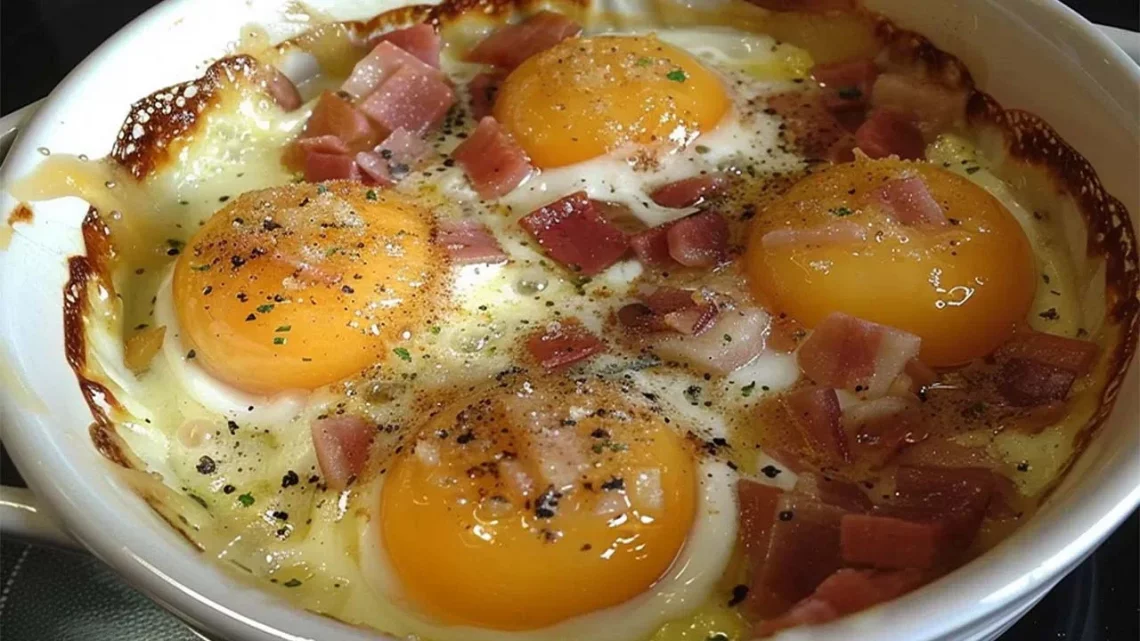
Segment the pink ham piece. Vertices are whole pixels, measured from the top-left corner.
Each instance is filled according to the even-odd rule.
[[[795,91],[775,95],[768,98],[768,108],[765,112],[782,117],[784,126],[779,135],[786,143],[810,158],[822,159],[834,162],[848,162],[854,159],[855,139],[823,102],[822,93],[814,92]]]
[[[440,67],[441,38],[432,26],[427,24],[419,24],[381,35],[376,42],[388,42],[411,54],[426,64],[437,69]]]
[[[359,110],[385,131],[392,132],[402,128],[421,135],[440,123],[455,101],[455,94],[451,87],[434,75],[426,74],[408,65],[400,67],[384,80],[382,84],[360,103]]]
[[[847,514],[842,519],[840,528],[842,556],[845,564],[883,569],[928,569],[945,559],[948,542],[946,526],[938,522],[915,522],[887,516],[856,514]]]
[[[335,489],[344,489],[363,469],[369,455],[369,448],[376,432],[375,425],[357,415],[335,415],[324,418],[319,418],[311,423],[312,439],[323,481],[329,487]]]
[[[343,179],[357,180],[361,178],[360,170],[352,156],[345,154],[331,154],[315,152],[308,152],[305,157],[304,173],[307,182],[318,182]]]
[[[674,208],[684,208],[697,206],[723,191],[728,184],[727,177],[721,174],[706,174],[683,179],[661,186],[654,190],[650,196],[655,203],[663,207]]]
[[[491,115],[495,100],[500,85],[505,76],[500,72],[482,72],[475,76],[468,85],[468,90],[470,95],[472,115],[478,120]]]
[[[421,75],[442,82],[446,79],[441,71],[391,42],[381,40],[372,51],[357,63],[349,77],[341,86],[341,90],[357,99],[365,98],[381,86],[385,81],[399,70],[406,68],[408,72]]]
[[[833,111],[862,110],[868,102],[874,82],[878,75],[878,70],[874,62],[868,59],[855,60],[816,65],[812,70],[812,75],[824,89],[823,101],[826,107]]]
[[[284,111],[289,112],[296,110],[302,105],[302,98],[295,84],[284,74],[274,67],[267,65],[265,73],[265,91]]]
[[[710,211],[704,211],[673,222],[666,232],[666,237],[670,256],[681,265],[689,267],[710,267],[719,264],[727,257],[729,232],[727,222],[720,214]]]
[[[923,571],[913,569],[888,571],[844,568],[840,569],[820,583],[811,595],[803,599],[782,616],[762,622],[753,629],[753,634],[759,638],[767,637],[786,629],[805,625],[822,624],[896,598],[913,590],[928,581]]]
[[[648,267],[666,267],[675,266],[676,262],[670,254],[667,233],[672,223],[668,223],[635,234],[629,238],[629,244],[637,258],[642,264]]]
[[[468,61],[492,65],[509,70],[513,69],[527,59],[581,32],[581,26],[562,14],[543,10],[529,17],[520,23],[501,27],[483,40],[471,50],[467,56]]]
[[[867,463],[874,468],[882,467],[896,456],[903,448],[925,440],[929,435],[929,431],[923,428],[918,399],[910,394],[906,397],[890,395],[871,400],[851,402],[843,409],[842,418],[843,432],[854,437],[851,443],[852,456],[855,460]]]
[[[840,220],[818,227],[807,229],[784,228],[767,232],[761,239],[761,246],[765,249],[774,249],[791,246],[808,247],[821,247],[848,244],[866,241],[868,237],[867,228],[859,225],[855,222]]]
[[[362,181],[368,184],[383,186],[390,186],[395,183],[388,162],[377,151],[367,151],[356,154],[355,162],[359,170]]]
[[[771,532],[776,519],[776,510],[780,497],[785,493],[780,489],[742,477],[737,483],[737,490],[740,518],[739,538],[742,545],[752,558],[761,562],[768,548]],[[754,570],[759,570],[760,563],[752,563]]]
[[[454,264],[462,265],[473,264],[492,264],[505,262],[508,258],[490,231],[482,224],[472,220],[441,221],[438,231],[437,242],[444,247]]]
[[[415,163],[427,153],[429,146],[418,136],[400,127],[393,132],[379,145],[374,150],[357,153],[355,160],[367,182],[385,186],[393,184],[404,176],[413,168]]]
[[[307,153],[312,152],[328,154],[349,154],[350,150],[347,144],[338,137],[334,135],[327,134],[313,137],[299,139],[295,144],[302,150]]]
[[[1000,479],[992,470],[978,467],[899,466],[895,476],[895,494],[890,502],[876,507],[875,514],[921,523],[936,523],[945,530],[944,544],[941,549],[944,555],[950,556],[960,553],[971,544],[994,497]]]
[[[1083,376],[1092,370],[1098,351],[1097,345],[1088,341],[1073,339],[1047,333],[1029,330],[1017,333],[1011,340],[1000,348],[997,353],[999,358],[1008,359],[1023,359],[1041,363],[1072,372],[1078,376]]]
[[[872,399],[883,396],[911,359],[918,357],[922,339],[912,334],[835,311],[821,321],[799,348],[797,358],[801,370],[818,385],[854,391]]]
[[[801,389],[786,395],[783,400],[789,415],[800,431],[806,441],[814,451],[834,462],[851,462],[851,457],[846,435],[841,424],[841,410],[835,389],[818,387],[810,387]]]
[[[628,252],[628,242],[623,232],[599,214],[595,205],[584,192],[577,192],[534,211],[520,220],[520,224],[539,244],[548,256],[574,272],[587,276],[596,275],[620,260]]]
[[[873,196],[886,211],[890,217],[901,224],[909,226],[942,227],[948,226],[949,222],[941,206],[934,198],[923,179],[915,176],[888,181],[876,190]]]
[[[928,137],[933,137],[938,133],[951,129],[965,119],[966,105],[969,91],[964,89],[953,89],[925,80],[910,73],[891,73],[880,74],[872,87],[871,104],[874,110],[886,109],[909,119]]]
[[[605,351],[606,347],[602,341],[591,333],[576,319],[571,318],[549,325],[546,329],[536,333],[526,340],[526,349],[548,372],[562,369],[598,353]]]
[[[301,136],[302,140],[329,135],[340,139],[350,150],[357,151],[367,149],[374,145],[377,139],[377,134],[367,118],[347,101],[334,93],[325,92],[318,100]]]
[[[1094,343],[1033,331],[1019,332],[1011,341],[998,350],[997,355],[1004,362],[998,374],[998,390],[1010,405],[1022,407],[1042,406],[1061,401],[1066,398],[1073,383],[1079,377],[1091,372],[1098,350]]]
[[[699,369],[719,374],[728,374],[751,362],[763,351],[768,319],[767,314],[756,308],[741,308],[720,313],[711,327],[697,335],[669,334],[655,340],[650,349],[662,358],[690,363]]]
[[[635,303],[625,306],[618,311],[618,319],[626,327],[636,331],[648,332],[671,331],[689,335],[699,335],[709,328],[716,318],[718,311],[716,304],[703,298],[698,292],[670,287],[662,287],[643,297],[643,303]]]
[[[855,144],[867,156],[877,159],[895,155],[904,160],[922,159],[926,150],[922,132],[906,117],[894,111],[886,109],[874,109],[868,118],[855,132]]]
[[[510,193],[530,176],[534,169],[527,155],[493,117],[487,116],[480,121],[474,132],[452,152],[452,158],[463,168],[474,188],[481,198],[487,200],[498,198]]]

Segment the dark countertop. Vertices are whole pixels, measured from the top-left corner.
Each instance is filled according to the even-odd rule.
[[[95,641],[106,638],[187,639],[196,638],[89,557],[5,542],[0,566],[0,581],[5,587],[0,602],[0,627],[6,627],[12,641],[68,638]],[[6,0],[0,7],[0,83],[0,113],[8,113],[46,94],[99,43],[155,3],[149,0]],[[1003,637],[1001,641],[1136,641],[1140,636],[1140,515],[1135,512],[1115,534]],[[1067,4],[1095,22],[1132,30],[1140,30],[1140,2],[1115,0],[1065,0]],[[8,586],[22,568],[24,576],[66,573],[75,589],[68,596],[42,581],[9,596]],[[53,613],[47,617],[26,617],[17,625],[12,625],[21,617],[5,616],[4,599],[9,599],[8,612],[23,606]],[[6,452],[1,454],[0,472],[4,485],[22,484]],[[126,618],[130,624],[127,629],[104,624],[103,619]],[[70,603],[59,611],[46,602],[50,599],[67,599]],[[74,623],[61,626],[60,617]]]

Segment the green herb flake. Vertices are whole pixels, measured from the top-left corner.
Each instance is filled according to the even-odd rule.
[[[325,251],[325,257],[330,257],[334,255],[342,249],[338,247],[331,247]]]
[[[302,585],[302,580],[301,582],[299,579],[293,578],[282,584],[285,587],[290,588],[294,588]]]
[[[289,332],[291,329],[291,325],[281,325],[283,326],[278,326],[275,330],[275,332]]]
[[[742,396],[746,398],[752,395],[756,387],[756,382],[754,381],[749,384],[741,388]]]
[[[636,62],[637,67],[645,67],[650,66],[653,62],[651,58],[645,57],[640,57]]]
[[[432,325],[429,329],[430,333],[436,335],[440,334],[441,330],[441,327],[437,325],[433,326]]]
[[[278,336],[273,338],[273,344],[276,345],[283,345],[286,343],[286,339],[283,337]]]
[[[847,207],[841,206],[830,210],[830,213],[837,217],[844,217],[852,215],[854,212]]]
[[[254,504],[255,500],[251,493],[246,493],[239,496],[238,500],[243,506],[248,507]]]
[[[323,194],[328,192],[328,187],[322,184],[323,185],[318,185],[316,190],[318,194]]]
[[[412,362],[412,357],[410,353],[407,349],[401,347],[399,348],[395,348],[393,351],[397,357],[407,362]]]
[[[373,189],[368,189],[365,195],[366,199],[370,201],[374,201],[378,200],[377,192]]]
[[[260,313],[267,313],[272,310],[276,306],[273,304],[263,304],[256,307],[256,311]]]
[[[695,148],[696,153],[701,154],[706,154],[711,151],[710,147],[703,145],[696,145]]]
[[[728,343],[732,342],[732,338],[731,335],[727,333],[723,335],[723,338],[724,342]]]
[[[684,70],[678,68],[673,70],[666,74],[666,78],[672,81],[676,82],[681,83],[685,82],[688,77]]]
[[[203,272],[211,269],[211,264],[207,263],[190,267],[195,271]]]

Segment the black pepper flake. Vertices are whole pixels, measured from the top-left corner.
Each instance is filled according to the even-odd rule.
[[[236,422],[232,420],[227,420],[227,426],[229,431],[231,435],[235,434],[239,427]]]
[[[1022,472],[1027,472],[1030,468],[1030,464],[1026,461],[1020,461],[1016,467],[1017,471]]]
[[[296,472],[290,469],[282,478],[281,487],[286,488],[298,484],[300,480]]]
[[[223,487],[223,493],[229,495],[227,494],[232,494],[235,490],[236,492],[236,487],[230,484],[228,484]]]
[[[588,543],[585,544],[580,547],[580,551],[588,551],[592,549],[592,545]]]
[[[245,319],[247,322],[256,320],[256,315],[252,313],[249,313]]]
[[[194,359],[196,356],[196,350],[192,349],[188,351],[186,355],[186,359],[189,360]]]
[[[274,231],[283,227],[278,223],[267,217],[263,220],[262,225],[264,231],[270,232]]]
[[[1057,308],[1050,308],[1045,311],[1038,314],[1038,316],[1044,319],[1051,320],[1056,320],[1060,317],[1056,309]]]
[[[273,511],[272,514],[273,517],[278,520],[287,521],[289,517],[288,513],[284,511]]]
[[[302,583],[299,579],[293,578],[281,585],[284,585],[284,587],[293,588],[302,585]]]
[[[624,490],[625,486],[624,479],[619,477],[611,477],[611,479],[604,482],[601,486],[603,490]]]
[[[346,294],[352,294],[354,293],[354,289],[348,285],[343,285],[341,289],[342,292]]]
[[[591,432],[591,437],[601,439],[610,437],[610,433],[606,430],[602,428],[598,428]]]
[[[749,589],[747,585],[740,584],[732,587],[732,596],[728,603],[728,607],[734,607],[743,602],[749,593]]]
[[[216,463],[211,457],[205,455],[201,456],[197,465],[196,466],[196,470],[200,473],[206,475],[213,474],[216,470]]]
[[[554,490],[552,485],[547,490],[536,499],[534,511],[536,518],[549,519],[553,518],[556,514],[560,498],[562,498],[562,494]]]
[[[461,445],[464,445],[471,442],[475,440],[475,436],[472,431],[468,430],[461,434],[456,438],[456,442]]]
[[[772,465],[765,465],[760,471],[768,478],[772,479],[777,477],[781,473],[780,469]]]
[[[794,513],[791,511],[781,511],[778,515],[779,520],[786,522],[791,521],[794,517]]]

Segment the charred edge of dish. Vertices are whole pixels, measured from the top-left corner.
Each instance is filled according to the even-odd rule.
[[[156,170],[172,156],[174,142],[197,127],[204,113],[217,103],[222,89],[242,81],[257,81],[263,66],[251,55],[241,54],[220,59],[211,65],[201,77],[161,89],[134,103],[117,136],[110,155],[112,159],[129,171],[139,181]]]
[[[150,495],[146,495],[142,497],[149,507],[186,541],[199,552],[204,552],[205,548],[202,544],[193,539],[191,535],[186,530],[187,526],[179,520],[175,518],[171,518],[166,512],[169,508],[158,498]]]
[[[875,24],[875,34],[884,47],[882,55],[886,64],[912,67],[918,66],[927,80],[937,83],[949,89],[957,90],[972,91],[975,86],[973,79],[966,65],[955,56],[940,49],[923,35],[898,27],[887,18],[870,12]]]
[[[34,214],[30,207],[25,203],[21,202],[11,211],[7,219],[7,224],[11,227],[15,227],[16,224],[30,224],[34,222]]]
[[[390,10],[366,21],[354,21],[342,23],[354,36],[364,39],[375,37],[389,30],[423,22],[439,28],[472,14],[503,21],[517,14],[528,15],[544,9],[565,10],[579,10],[589,6],[591,0],[562,0],[551,8],[550,3],[537,0],[445,0],[437,5],[411,5]]]

